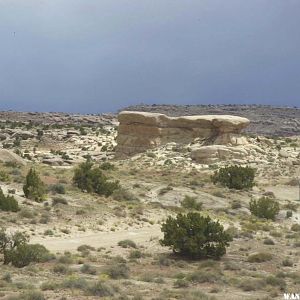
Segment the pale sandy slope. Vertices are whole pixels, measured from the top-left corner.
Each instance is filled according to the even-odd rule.
[[[146,227],[138,229],[130,230],[123,230],[112,232],[86,233],[78,235],[72,235],[68,237],[49,237],[45,238],[41,237],[32,237],[30,243],[38,243],[42,244],[51,251],[63,252],[64,251],[72,251],[76,250],[79,246],[84,244],[92,246],[96,248],[103,247],[107,248],[117,246],[118,242],[125,239],[130,239],[139,245],[145,246],[148,248],[152,246],[153,248],[153,243],[150,243],[150,240],[155,240],[158,245],[157,241],[162,235],[159,225],[154,225],[150,227]]]

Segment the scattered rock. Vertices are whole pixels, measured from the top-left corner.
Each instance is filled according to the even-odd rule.
[[[68,132],[67,130],[67,134],[68,136],[79,135],[79,132],[75,130],[69,130]]]
[[[245,149],[244,147],[240,147],[240,146],[233,147],[221,145],[209,145],[211,146],[206,146],[194,147],[191,152],[191,155],[192,159],[199,163],[213,163],[222,160],[234,159],[238,158],[241,159],[247,157],[248,153]]]
[[[288,158],[290,155],[284,150],[280,150],[279,152],[279,156],[284,158]]]
[[[0,141],[3,141],[7,139],[7,136],[4,134],[0,133]]]
[[[270,191],[267,191],[263,193],[263,197],[264,196],[275,199],[275,195],[274,192]]]
[[[60,166],[65,162],[62,159],[58,158],[46,158],[42,160],[42,163],[53,166]]]
[[[19,131],[15,132],[12,136],[12,138],[20,138],[25,139],[34,138],[35,136],[36,135],[29,131]]]

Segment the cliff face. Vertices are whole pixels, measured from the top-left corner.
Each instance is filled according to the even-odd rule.
[[[124,111],[119,114],[118,118],[119,124],[117,140],[116,156],[120,158],[133,155],[144,151],[170,142],[174,142],[182,144],[188,144],[197,138],[203,141],[204,144],[237,145],[246,143],[240,135],[241,130],[248,126],[250,122],[248,119],[240,117],[227,115],[207,115],[193,116],[169,117],[163,114],[131,111]]]

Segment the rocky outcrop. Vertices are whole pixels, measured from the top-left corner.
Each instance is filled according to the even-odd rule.
[[[44,158],[42,161],[42,163],[53,166],[59,166],[63,165],[64,161],[60,158]]]
[[[214,163],[221,160],[238,159],[243,159],[248,156],[249,152],[242,146],[233,146],[215,145],[211,145],[209,146],[195,147],[191,152],[191,158],[197,162],[207,164]]]
[[[9,162],[10,163],[15,163],[19,165],[26,165],[26,162],[23,160],[24,159],[15,153],[6,149],[0,149],[0,161],[5,163]]]
[[[30,139],[35,137],[36,135],[29,131],[20,130],[16,130],[14,134],[12,134],[11,138],[20,138],[25,140]]]
[[[231,115],[236,115],[245,117],[251,120],[251,124],[246,128],[246,132],[257,135],[276,136],[293,136],[300,135],[300,108],[292,107],[282,107],[266,105],[248,105],[228,104],[219,105],[215,104],[203,105],[204,104],[196,105],[163,105],[155,104],[151,105],[139,104],[141,105],[131,106],[123,110],[132,111],[137,111],[152,112],[166,114],[170,116],[199,115],[222,115],[226,114]]]
[[[170,142],[174,142],[182,144],[187,144],[198,138],[205,145],[213,144],[228,145],[238,145],[246,143],[246,140],[240,136],[241,130],[248,126],[250,122],[248,119],[236,116],[224,115],[207,115],[195,116],[169,117],[163,114],[131,111],[122,111],[118,117],[119,123],[116,152],[116,156],[120,158],[133,155],[144,151]]]

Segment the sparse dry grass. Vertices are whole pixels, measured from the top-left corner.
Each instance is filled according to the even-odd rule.
[[[293,200],[277,198],[278,194],[274,191],[274,197],[280,202],[281,214],[273,223],[251,217],[248,209],[250,199],[265,194],[271,195],[267,188],[281,184],[283,191],[289,192],[294,186],[285,184],[296,175],[296,167],[277,163],[258,165],[257,186],[254,191],[234,191],[214,185],[210,182],[210,176],[216,166],[197,170],[178,164],[168,164],[156,165],[155,161],[160,159],[160,152],[156,151],[134,161],[113,161],[114,167],[106,171],[113,180],[119,180],[124,188],[117,196],[107,198],[81,192],[72,186],[72,167],[52,167],[36,162],[36,166],[46,184],[51,185],[50,192],[45,203],[35,203],[22,197],[22,183],[31,163],[21,166],[0,164],[0,168],[9,175],[11,181],[3,183],[5,189],[14,190],[21,209],[19,213],[5,213],[0,210],[0,225],[12,229],[17,227],[29,234],[31,239],[51,245],[59,254],[55,260],[18,269],[8,266],[1,266],[0,287],[0,295],[24,299],[30,295],[34,300],[47,299],[76,299],[96,299],[105,296],[109,299],[144,299],[148,300],[183,299],[191,300],[206,299],[222,299],[229,300],[232,295],[246,299],[250,295],[257,299],[281,296],[283,291],[300,290],[300,277],[298,267],[300,255],[298,250],[300,237],[296,218],[299,205]],[[221,261],[196,261],[182,260],[159,245],[160,232],[159,227],[166,217],[190,209],[194,210],[199,208],[203,214],[220,220],[232,234],[234,239]],[[82,143],[77,155],[74,144],[66,142],[59,145],[69,156],[84,155],[100,150],[106,143],[106,137],[87,128],[87,135],[80,136],[77,141]],[[195,202],[185,208],[180,207],[185,194],[203,205],[198,207],[194,206]],[[49,154],[50,149],[46,142],[38,146],[37,155]],[[36,141],[27,140],[22,147],[26,147],[32,157],[33,147]],[[62,249],[55,249],[55,241],[65,241]],[[292,217],[286,218],[286,210],[293,211]],[[78,240],[78,244],[72,245],[72,241]],[[183,152],[174,151],[174,156]],[[63,192],[59,197],[56,192]],[[55,134],[61,134],[59,129]],[[70,249],[70,253],[63,252]],[[258,274],[265,274],[263,278]],[[285,144],[281,147],[290,147]]]

